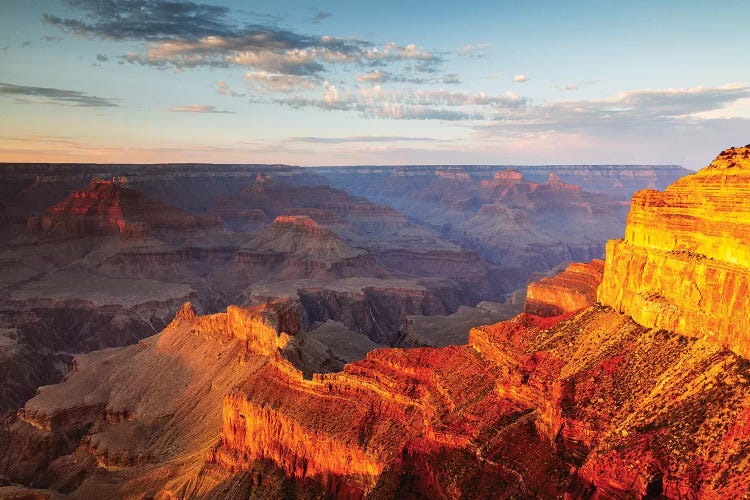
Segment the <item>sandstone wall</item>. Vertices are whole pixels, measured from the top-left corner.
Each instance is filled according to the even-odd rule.
[[[750,356],[750,236],[750,147],[728,149],[703,170],[679,180],[662,192],[647,190],[634,195],[624,240],[616,240],[608,242],[603,282],[598,291],[598,300],[632,317],[644,326],[664,329],[692,337],[706,338],[744,357]]]

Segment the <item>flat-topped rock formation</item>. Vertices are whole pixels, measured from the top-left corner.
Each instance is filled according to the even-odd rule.
[[[745,357],[750,357],[750,236],[750,147],[726,149],[707,167],[674,183],[663,192],[648,190],[637,193],[634,197],[624,239],[610,241],[608,245],[604,278],[598,294],[599,301],[627,314],[643,325],[669,330],[693,337],[709,339]]]

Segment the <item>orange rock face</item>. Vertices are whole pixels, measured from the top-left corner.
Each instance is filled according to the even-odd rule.
[[[270,355],[283,348],[300,329],[300,320],[297,311],[285,301],[248,307],[228,306],[226,313],[220,313],[204,316],[196,316],[190,304],[186,303],[176,316],[173,323],[190,322],[195,333],[210,335],[220,334],[238,339],[245,343],[246,351],[264,355]]]
[[[750,213],[750,147],[727,149],[707,167],[674,183],[663,192],[645,190],[634,195],[624,240],[616,240],[608,242],[604,278],[597,296],[601,302],[629,315],[645,326],[665,329],[693,337],[706,338],[745,357],[750,357]]]
[[[594,260],[588,263],[572,263],[561,273],[553,277],[545,278],[528,286],[524,308],[524,312],[540,316],[555,316],[582,309],[592,305],[596,302],[597,289],[602,280],[604,268],[604,260]]]
[[[569,498],[623,498],[661,494],[671,497],[697,498],[696,491],[715,498],[735,498],[750,487],[750,437],[747,433],[750,375],[746,361],[709,343],[647,329],[611,309],[595,306],[573,316],[546,318],[522,315],[510,321],[471,330],[469,345],[435,349],[386,349],[374,351],[364,360],[346,366],[344,372],[305,379],[286,363],[278,358],[224,399],[221,440],[210,456],[210,461],[233,473],[250,470],[260,461],[270,460],[297,481],[316,481],[331,495],[346,498],[422,495],[432,498],[459,497],[553,497],[567,493]]]
[[[325,486],[327,493],[340,498],[360,498],[376,491],[388,498],[412,494],[437,498],[454,497],[471,490],[478,497],[505,495],[550,495],[557,485],[540,480],[546,475],[559,476],[551,442],[537,434],[530,403],[544,400],[547,371],[537,374],[536,359],[490,363],[470,346],[435,349],[393,349],[373,351],[365,360],[346,366],[342,373],[313,376],[312,380],[303,380],[301,375],[280,358],[224,399],[221,439],[210,460],[233,472],[251,469],[256,461],[271,460],[296,480],[311,479]],[[505,371],[517,372],[517,380],[525,379],[531,387],[529,393],[517,398],[497,382]],[[518,470],[533,481],[521,479]]]

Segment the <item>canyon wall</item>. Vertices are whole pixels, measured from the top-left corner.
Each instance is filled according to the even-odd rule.
[[[645,326],[664,329],[697,338],[706,338],[744,357],[750,357],[750,216],[750,147],[726,149],[707,167],[674,183],[663,192],[648,190],[637,193],[633,199],[624,239],[608,242],[603,282],[598,291],[599,301],[629,315]]]

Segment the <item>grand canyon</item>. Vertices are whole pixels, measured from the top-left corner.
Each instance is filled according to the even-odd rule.
[[[496,500],[750,500],[750,143],[750,39],[742,21],[750,18],[748,0],[631,2],[565,1],[370,2],[291,0],[0,0],[0,500]]]
[[[728,149],[696,174],[674,166],[605,167],[301,168],[276,165],[5,165],[3,218],[2,405],[0,495],[9,498],[632,498],[738,498],[750,491],[747,319],[750,146]]]

